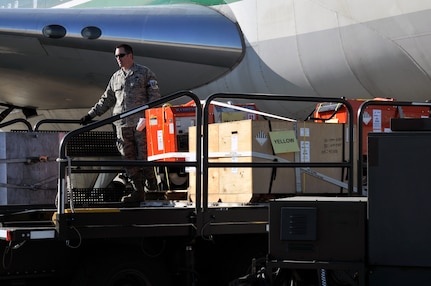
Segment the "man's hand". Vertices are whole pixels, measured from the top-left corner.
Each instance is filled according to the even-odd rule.
[[[84,116],[80,119],[80,125],[86,125],[92,121],[92,117],[88,114]]]

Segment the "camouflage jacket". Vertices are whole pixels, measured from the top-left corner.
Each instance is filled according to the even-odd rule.
[[[160,98],[160,93],[155,74],[147,67],[134,63],[130,70],[126,72],[121,69],[114,73],[111,78],[104,93],[96,104],[92,107],[88,113],[91,117],[100,116],[111,108],[113,108],[112,115],[116,115]],[[140,113],[119,120],[114,123],[118,127],[135,127],[140,117],[144,117],[144,115]]]

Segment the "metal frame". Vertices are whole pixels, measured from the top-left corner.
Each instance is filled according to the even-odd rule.
[[[223,167],[232,168],[250,167],[255,168],[276,167],[293,168],[320,167],[326,168],[335,167],[348,167],[348,174],[349,178],[353,178],[353,121],[353,111],[352,107],[348,101],[342,98],[323,98],[315,97],[293,96],[280,95],[260,94],[247,94],[225,93],[217,93],[208,97],[203,111],[204,116],[203,121],[203,157],[202,161],[203,167],[203,182],[202,191],[204,189],[202,203],[203,201],[203,211],[206,212],[208,208],[208,192],[204,190],[208,190],[208,177],[204,175],[207,173],[208,168],[219,168]],[[299,162],[274,162],[266,163],[262,162],[256,163],[257,162],[247,163],[243,162],[239,163],[217,162],[209,162],[209,137],[204,135],[209,133],[208,126],[209,119],[207,115],[209,114],[209,106],[215,98],[225,98],[246,99],[272,101],[284,101],[307,102],[316,102],[316,103],[325,101],[330,102],[337,102],[345,105],[348,111],[349,121],[348,129],[349,143],[349,159],[345,162],[311,162],[307,163]],[[349,195],[353,195],[354,185],[353,179],[348,181],[348,191]]]
[[[120,119],[137,113],[143,112],[147,109],[152,108],[167,102],[186,96],[191,98],[196,104],[196,123],[199,129],[201,125],[202,112],[199,99],[196,95],[189,91],[180,91],[178,92],[129,111],[95,122],[70,132],[65,135],[60,144],[58,161],[59,165],[58,200],[57,205],[57,212],[61,215],[65,213],[65,201],[66,175],[66,167],[71,166],[134,166],[138,165],[143,166],[195,166],[199,174],[196,179],[198,182],[196,187],[200,186],[200,165],[201,157],[196,155],[196,161],[180,162],[149,162],[145,160],[127,161],[114,160],[112,161],[75,161],[70,159],[67,155],[67,142],[74,136],[92,130]],[[199,141],[201,139],[197,137],[196,148],[197,146],[196,154],[200,154],[201,152]],[[198,209],[200,197],[197,196],[197,202],[196,206]]]

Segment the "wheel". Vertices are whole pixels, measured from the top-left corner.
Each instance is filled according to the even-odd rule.
[[[114,266],[115,262],[111,261],[111,266],[106,263],[97,267],[90,267],[87,271],[87,276],[84,283],[81,282],[79,285],[92,286],[141,286],[170,285],[166,282],[166,275],[161,274],[160,269],[158,270],[153,267],[137,262],[130,262],[118,263]]]
[[[141,265],[131,264],[127,264],[123,265],[120,265],[117,269],[113,269],[112,274],[107,273],[105,281],[100,285],[113,286],[147,286],[156,285],[152,283],[144,272],[145,268]]]
[[[70,286],[156,286],[171,285],[170,280],[170,275],[164,261],[156,258],[148,257],[144,255],[135,255],[129,251],[122,253],[115,252],[112,248],[105,248],[110,255],[99,253],[89,256],[87,255],[85,263],[75,268],[74,282]]]

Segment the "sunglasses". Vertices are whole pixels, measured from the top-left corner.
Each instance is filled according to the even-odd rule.
[[[126,53],[122,53],[114,56],[116,57],[114,58],[122,58],[127,55]]]

